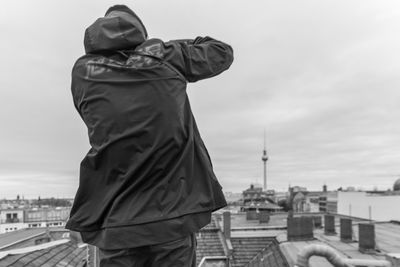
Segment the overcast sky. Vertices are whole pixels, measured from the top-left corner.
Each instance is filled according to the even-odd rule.
[[[388,1],[324,1],[318,0],[294,1],[179,0],[167,1],[139,0],[134,1],[20,0],[3,2],[0,11],[1,55],[0,74],[0,198],[11,198],[19,194],[29,198],[40,196],[73,197],[78,185],[79,163],[89,149],[87,132],[73,106],[70,90],[70,73],[75,60],[84,53],[83,34],[86,27],[103,14],[109,6],[119,3],[127,4],[141,17],[146,26],[150,36],[168,40],[208,35],[231,44],[235,53],[235,61],[228,71],[217,77],[188,85],[188,92],[197,122],[214,164],[214,169],[225,191],[241,192],[252,183],[262,183],[263,171],[262,167],[263,133],[266,128],[268,160],[268,187],[281,191],[286,190],[289,184],[304,186],[311,190],[320,189],[325,182],[329,189],[349,186],[388,189],[400,175],[400,1]]]

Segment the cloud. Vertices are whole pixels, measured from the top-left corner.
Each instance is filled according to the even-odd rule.
[[[366,188],[390,186],[399,174],[400,147],[399,104],[400,96],[398,74],[400,70],[400,55],[397,51],[400,44],[398,32],[400,5],[395,1],[380,2],[372,1],[316,1],[268,2],[256,0],[246,4],[240,1],[180,1],[156,2],[140,0],[135,2],[134,8],[144,21],[151,36],[170,39],[209,35],[230,43],[235,51],[235,61],[230,70],[215,78],[189,85],[188,92],[201,133],[213,160],[215,171],[226,191],[243,191],[251,182],[262,182],[262,168],[263,130],[267,131],[267,147],[270,157],[268,164],[268,184],[275,189],[286,190],[289,183],[318,189],[326,182],[331,188],[363,184]],[[0,12],[0,29],[7,37],[0,45],[0,50],[4,52],[0,66],[0,119],[2,123],[0,164],[3,174],[0,181],[3,194],[22,188],[30,195],[58,193],[62,194],[62,189],[72,196],[76,187],[79,163],[89,148],[86,129],[73,107],[70,92],[70,73],[73,63],[83,52],[83,29],[104,13],[110,3],[106,1],[58,1],[40,0],[4,3]],[[43,175],[41,187],[34,178]],[[130,5],[130,1],[121,2]]]

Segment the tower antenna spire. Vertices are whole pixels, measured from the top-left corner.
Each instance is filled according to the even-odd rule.
[[[266,150],[266,131],[264,127],[264,150]]]
[[[263,151],[262,160],[264,164],[264,183],[263,188],[265,192],[267,189],[267,175],[266,164],[268,159],[266,147],[266,132],[264,127],[264,147]]]

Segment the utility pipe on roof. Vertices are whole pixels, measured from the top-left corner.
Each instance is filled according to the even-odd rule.
[[[385,260],[376,260],[354,259],[342,258],[335,249],[325,245],[312,244],[305,247],[301,250],[297,256],[297,261],[294,267],[309,267],[309,259],[313,256],[320,256],[326,258],[333,266],[338,267],[346,267],[363,266],[386,267],[392,267],[391,263]]]

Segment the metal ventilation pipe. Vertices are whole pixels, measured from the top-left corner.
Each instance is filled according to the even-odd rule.
[[[391,263],[385,260],[372,260],[356,259],[342,258],[335,249],[325,245],[312,244],[305,247],[301,250],[297,256],[297,261],[294,267],[309,267],[309,259],[313,256],[320,256],[326,258],[333,266],[338,267],[346,267],[363,266],[386,267],[392,267]]]

